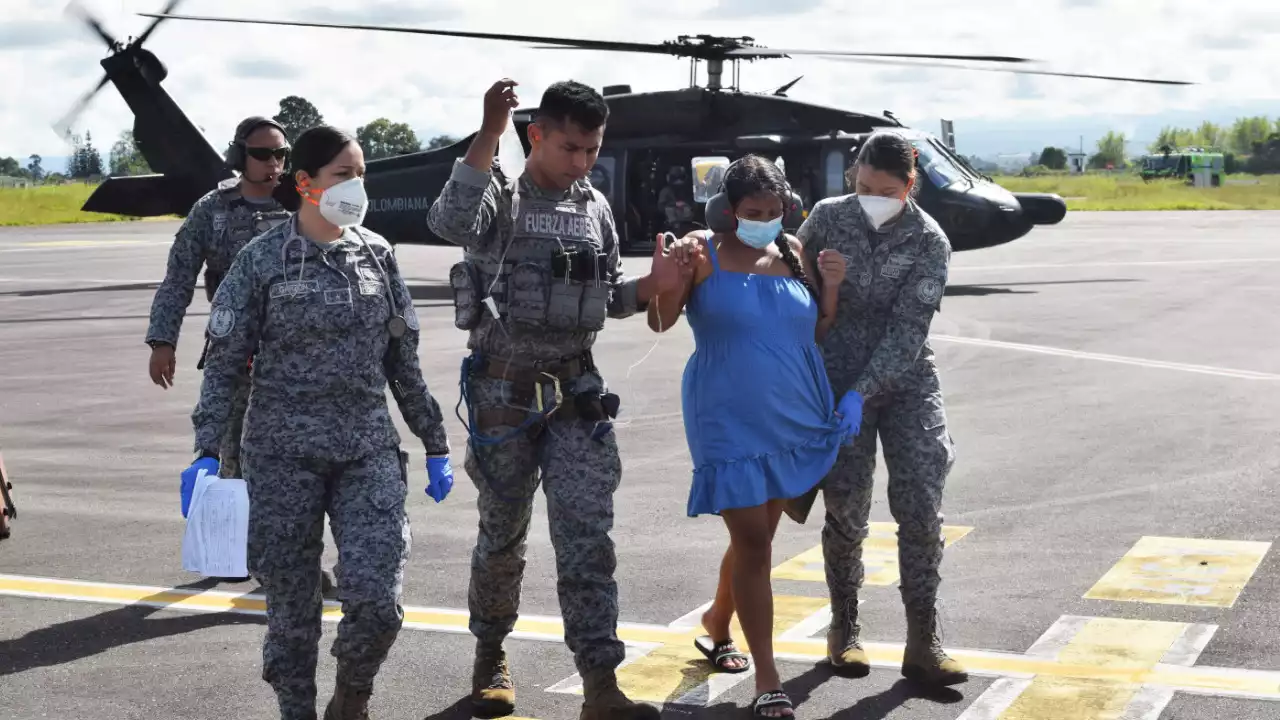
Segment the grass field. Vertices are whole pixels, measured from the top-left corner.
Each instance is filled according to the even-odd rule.
[[[1082,176],[1044,176],[1040,177],[996,176],[995,181],[1012,192],[1045,192],[1058,194],[1066,199],[1070,210],[1128,211],[1133,210],[1280,210],[1280,175],[1258,176],[1230,176],[1221,188],[1192,188],[1176,181],[1143,182],[1140,178],[1128,176],[1086,175]],[[129,221],[137,219],[124,216],[82,212],[80,208],[93,191],[94,185],[72,184],[29,188],[0,188],[0,226],[41,225],[66,223]]]
[[[94,222],[131,221],[138,219],[125,216],[83,212],[80,208],[92,193],[96,185],[77,183],[65,185],[41,186],[30,188],[0,188],[0,226],[48,225],[52,224]]]
[[[1249,176],[1241,175],[1225,177],[1222,188],[1192,188],[1176,180],[1144,182],[1137,176],[1083,175],[1079,176],[1044,176],[1038,177],[996,176],[994,181],[1012,192],[1036,192],[1055,193],[1067,200],[1068,210],[1132,211],[1175,210],[1280,210],[1280,175]]]

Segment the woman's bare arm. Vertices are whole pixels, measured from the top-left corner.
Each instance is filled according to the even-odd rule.
[[[647,321],[651,330],[661,333],[673,327],[677,322],[692,292],[693,287],[709,276],[711,267],[707,257],[707,250],[702,233],[692,233],[682,238],[672,247],[671,252],[684,255],[689,258],[691,270],[681,288],[660,294],[650,301],[647,311]]]

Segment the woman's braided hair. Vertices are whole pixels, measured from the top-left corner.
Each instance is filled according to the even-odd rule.
[[[774,194],[782,201],[784,209],[791,203],[791,194],[783,172],[777,165],[757,155],[749,154],[734,162],[725,173],[723,185],[730,206],[735,208],[745,198],[762,193]],[[794,277],[800,280],[814,297],[818,297],[818,292],[805,271],[802,263],[787,239],[785,233],[779,233],[775,244]]]

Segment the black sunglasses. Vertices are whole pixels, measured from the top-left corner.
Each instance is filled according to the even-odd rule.
[[[246,147],[246,155],[260,161],[266,161],[273,157],[278,160],[283,161],[287,159],[290,153],[290,148],[286,146],[276,148],[254,147]]]

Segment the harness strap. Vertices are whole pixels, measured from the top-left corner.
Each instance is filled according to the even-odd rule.
[[[485,376],[494,379],[506,379],[517,385],[524,385],[547,381],[546,375],[551,375],[564,382],[570,381],[584,374],[588,365],[581,356],[567,360],[557,361],[541,366],[515,363],[491,358],[487,360],[483,372]]]

